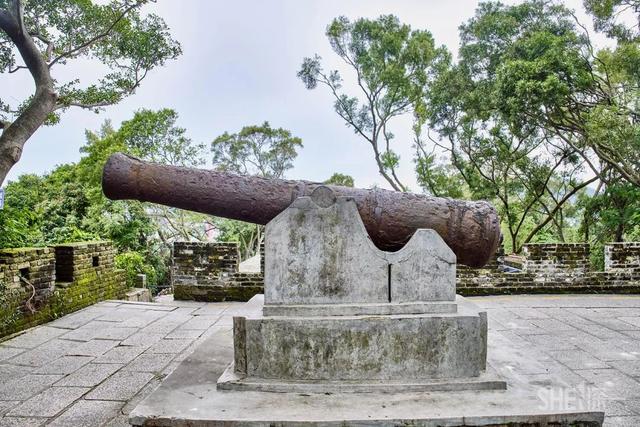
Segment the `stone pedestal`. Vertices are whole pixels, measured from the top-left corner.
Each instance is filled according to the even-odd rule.
[[[248,303],[245,315],[233,318],[233,355],[227,355],[234,360],[224,370],[218,369],[225,347],[198,349],[175,375],[178,379],[155,393],[160,403],[142,405],[130,417],[134,425],[237,425],[240,426],[299,425],[321,426],[403,425],[437,426],[480,425],[509,426],[552,425],[601,426],[602,414],[572,410],[555,413],[541,412],[534,389],[517,381],[517,375],[510,377],[517,386],[511,390],[504,378],[496,374],[511,373],[511,367],[498,358],[498,369],[487,369],[487,313],[455,294],[456,257],[434,230],[418,230],[401,250],[391,253],[378,250],[368,236],[352,199],[336,198],[328,187],[317,187],[311,197],[300,197],[265,227],[265,296],[256,296]],[[197,361],[208,357],[217,364],[210,377],[194,376],[195,369],[205,365]],[[212,390],[214,372],[219,375],[215,390]],[[179,371],[187,378],[180,380],[177,376]],[[187,396],[198,396],[190,404]],[[516,361],[516,367],[529,361]]]
[[[274,390],[285,387],[291,390],[361,390],[367,387],[384,388],[375,381],[389,381],[389,389],[399,389],[404,385],[427,390],[439,389],[505,389],[505,382],[486,374],[487,314],[455,294],[455,255],[434,230],[419,230],[400,251],[391,253],[378,250],[370,240],[352,199],[334,197],[330,190],[321,188],[310,197],[301,197],[267,225],[265,244],[265,293],[262,313],[254,317],[235,317],[234,322],[234,364],[217,384],[220,389]]]

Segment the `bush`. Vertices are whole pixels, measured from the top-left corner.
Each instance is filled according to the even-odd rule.
[[[141,253],[131,251],[118,254],[115,257],[115,267],[126,271],[127,284],[131,287],[135,286],[135,281],[138,274],[145,274],[147,277],[147,285],[153,295],[156,293],[158,277],[156,270],[152,265],[148,264],[145,257]]]

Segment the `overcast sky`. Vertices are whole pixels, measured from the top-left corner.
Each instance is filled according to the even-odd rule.
[[[368,187],[375,184],[388,187],[378,174],[368,145],[347,128],[333,110],[331,97],[322,86],[309,92],[297,78],[296,73],[303,58],[318,53],[330,69],[340,65],[324,34],[326,25],[336,16],[343,15],[353,19],[360,17],[374,18],[382,14],[394,14],[414,28],[431,30],[438,45],[443,44],[456,54],[459,41],[458,26],[473,15],[478,2],[469,0],[230,0],[159,0],[148,8],[165,19],[173,35],[182,44],[183,56],[161,68],[153,70],[133,96],[97,114],[88,111],[70,110],[63,115],[61,123],[53,127],[43,127],[27,142],[22,159],[9,175],[11,180],[23,173],[43,173],[62,163],[77,161],[80,157],[79,149],[84,141],[84,129],[96,130],[108,118],[116,125],[132,117],[134,111],[140,108],[158,109],[167,107],[175,109],[180,115],[179,123],[194,141],[208,143],[225,131],[235,132],[244,126],[269,121],[273,127],[284,127],[303,140],[304,146],[287,177],[322,181],[336,171],[354,176],[357,186]],[[406,120],[397,123],[393,130],[397,136],[396,150],[401,156],[400,178],[417,192],[411,159],[410,122]],[[33,84],[28,73],[0,77],[0,91],[10,99],[21,100],[33,90]],[[54,69],[54,78],[65,80],[71,77],[70,72],[94,73],[98,68],[94,63],[76,63],[73,70]],[[564,2],[583,16],[580,0]]]

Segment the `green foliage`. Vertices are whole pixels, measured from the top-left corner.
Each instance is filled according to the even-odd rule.
[[[81,149],[83,156],[78,163],[62,165],[45,176],[25,175],[7,185],[5,209],[0,211],[0,248],[42,245],[94,239],[108,239],[113,241],[120,253],[126,254],[120,261],[132,264],[134,258],[142,263],[136,264],[138,271],[149,275],[149,284],[156,286],[165,281],[170,250],[169,246],[174,238],[191,239],[204,234],[205,216],[133,201],[112,201],[105,198],[101,188],[102,171],[107,158],[115,152],[121,151],[151,160],[184,165],[196,165],[202,162],[203,146],[195,144],[185,136],[185,130],[175,125],[179,116],[172,110],[164,109],[159,111],[139,110],[131,120],[126,121],[116,130],[106,121],[98,132],[86,131],[86,143]]]
[[[347,95],[342,89],[343,78],[338,70],[324,71],[319,55],[305,58],[297,75],[308,89],[314,89],[320,84],[328,87],[334,98],[334,110],[355,133],[363,138],[372,148],[374,157],[380,173],[394,189],[403,191],[407,189],[395,174],[401,160],[392,147],[394,136],[388,126],[394,117],[424,109],[425,89],[431,78],[431,73],[442,63],[447,61],[449,56],[444,47],[436,48],[431,32],[420,30],[413,30],[393,15],[384,15],[374,20],[361,18],[352,22],[344,16],[334,19],[327,28],[326,35],[333,50],[347,65],[355,75],[360,92],[360,97]]]
[[[20,307],[20,292],[15,288],[9,287],[7,283],[0,278],[0,332],[13,328],[22,314]]]
[[[415,159],[415,170],[418,183],[423,190],[428,193],[438,197],[465,198],[465,183],[461,175],[455,169],[452,165],[437,163],[434,154],[418,154]]]
[[[303,147],[302,140],[292,135],[290,131],[282,128],[273,129],[266,120],[261,126],[249,126],[243,127],[240,132],[233,134],[226,132],[216,138],[211,145],[214,167],[220,170],[232,172],[244,175],[254,175],[270,178],[283,178],[285,173],[293,167],[293,162],[298,154],[298,150]],[[256,254],[263,237],[263,226],[232,220],[220,218],[214,218],[213,225],[219,234],[217,238],[221,241],[238,242],[242,260],[246,259]]]
[[[297,156],[297,151],[303,146],[301,138],[292,136],[291,132],[282,128],[273,129],[266,120],[262,125],[247,126],[242,128],[240,132],[233,134],[225,133],[215,138],[211,145],[214,166],[220,170],[228,171],[246,175],[255,175],[272,178],[282,178],[287,170],[292,169],[293,161]]]
[[[462,125],[472,126],[477,123],[452,122],[451,115],[461,111],[472,113],[470,117],[492,127],[498,124],[519,139],[538,137],[551,140],[564,151],[573,150],[569,157],[583,157],[592,172],[601,178],[611,169],[628,181],[640,186],[640,142],[638,126],[638,74],[640,55],[637,41],[626,39],[613,48],[597,51],[585,30],[566,7],[541,0],[531,0],[514,6],[491,2],[481,4],[473,18],[461,27],[460,62],[437,88],[448,82],[459,92],[459,102],[454,105],[437,106],[433,113],[448,126],[443,130],[454,132]],[[622,5],[617,2],[608,2],[616,7]],[[604,2],[586,2],[593,6]],[[602,12],[599,6],[591,11]],[[445,100],[440,93],[436,99]]]
[[[142,109],[137,111],[132,119],[123,122],[117,133],[124,143],[127,152],[143,159],[160,163],[181,166],[198,166],[204,163],[203,154],[205,148],[204,144],[194,144],[191,139],[186,137],[186,129],[176,126],[178,115],[174,110],[164,109],[156,111]]]
[[[510,246],[517,252],[523,243],[544,240],[566,240],[566,216],[572,208],[572,201],[587,185],[599,179],[586,177],[585,169],[595,167],[584,149],[584,143],[550,125],[550,121],[565,115],[568,119],[578,98],[586,99],[594,84],[593,67],[586,58],[589,46],[588,39],[578,31],[572,14],[564,7],[541,0],[532,0],[513,6],[492,2],[481,3],[474,17],[460,27],[461,41],[459,61],[440,68],[427,94],[427,107],[424,111],[424,121],[439,134],[440,140],[434,140],[435,145],[446,153],[473,198],[495,201],[506,228]],[[428,186],[439,182],[430,175],[443,176],[431,172],[433,159],[422,149],[421,162],[417,162],[419,179]],[[451,179],[445,176],[440,181]]]
[[[325,184],[337,185],[342,186],[350,187],[354,187],[354,180],[351,176],[344,174],[338,173],[334,173],[330,178],[324,181]]]
[[[620,242],[629,237],[638,237],[640,230],[640,193],[640,188],[625,182],[618,182],[606,187],[603,192],[584,200],[585,210],[582,227],[589,229],[588,233],[598,242]]]
[[[621,41],[637,41],[640,35],[637,26],[638,18],[632,15],[640,13],[640,1],[636,0],[584,0],[584,5],[588,12],[593,16],[595,29],[604,32],[610,37],[615,38]],[[635,27],[624,22],[625,18],[631,22],[635,21]]]
[[[19,177],[17,181],[9,183],[5,190],[5,207],[0,212],[0,244],[0,248],[36,246],[44,242],[44,235],[41,227],[43,218],[38,203],[44,196],[43,179],[35,175],[26,174]]]
[[[151,69],[164,65],[167,60],[174,59],[181,54],[180,45],[172,38],[164,21],[155,14],[141,15],[140,9],[149,0],[113,0],[105,2],[86,0],[25,0],[24,22],[51,70],[79,59],[89,59],[97,61],[105,67],[106,72],[95,80],[86,80],[78,76],[66,81],[58,81],[55,89],[59,96],[57,110],[63,110],[73,105],[96,110],[103,106],[117,103],[135,90]],[[17,52],[4,32],[0,32],[0,73],[15,69]],[[10,115],[12,108],[5,104],[4,112]],[[7,8],[7,2],[2,0],[0,8]],[[56,122],[57,118],[52,116],[50,123]],[[26,104],[17,109],[22,110]]]
[[[114,260],[116,268],[125,270],[128,286],[133,287],[136,282],[137,274],[145,274],[147,279],[147,285],[153,294],[156,291],[158,282],[158,276],[153,265],[150,265],[143,255],[138,252],[124,252],[116,255]]]

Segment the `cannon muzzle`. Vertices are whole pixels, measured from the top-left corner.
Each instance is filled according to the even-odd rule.
[[[310,195],[313,190],[322,184],[313,182],[263,178],[209,170],[164,165],[146,162],[124,154],[116,153],[109,158],[104,168],[102,183],[104,194],[111,199],[134,199],[259,224],[266,224],[286,208],[298,197]],[[501,237],[499,217],[493,206],[483,201],[465,201],[378,189],[362,189],[339,186],[328,186],[338,195],[353,198],[369,235],[378,248],[389,251],[399,250],[419,228],[433,228],[452,249],[460,263],[473,267],[483,266],[495,252]]]

